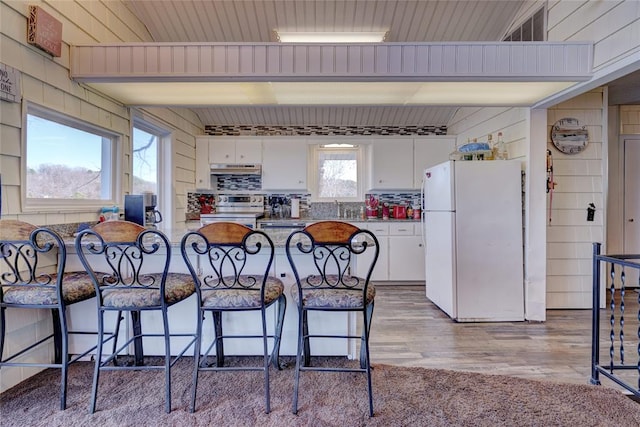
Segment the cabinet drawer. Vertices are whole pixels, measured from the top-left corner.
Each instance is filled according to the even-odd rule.
[[[390,223],[389,226],[389,235],[414,235],[414,223]]]
[[[414,234],[418,236],[422,236],[422,227],[423,227],[422,223],[418,222],[420,223],[414,224]]]
[[[367,229],[377,236],[387,236],[389,233],[389,224],[385,223],[368,223],[367,225]]]

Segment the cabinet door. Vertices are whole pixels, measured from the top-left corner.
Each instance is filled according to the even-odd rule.
[[[261,138],[240,138],[235,141],[235,163],[258,164],[262,162],[262,142]]]
[[[209,158],[209,138],[196,138],[195,156],[196,154],[195,163],[195,188],[202,190],[211,190],[211,180]]]
[[[455,137],[446,136],[435,136],[433,137],[418,138],[414,139],[414,188],[421,188],[423,179],[422,175],[425,169],[449,160],[449,156],[455,149],[456,145],[456,141]]]
[[[406,189],[413,188],[413,139],[400,139],[390,138],[382,140],[374,140],[371,146],[371,178],[370,189]]]
[[[389,236],[389,280],[396,281],[425,281],[425,254],[421,236]]]
[[[209,163],[219,163],[223,164],[228,163],[236,163],[235,150],[235,139],[221,138],[222,139],[214,138],[210,138],[209,147]]]
[[[262,183],[262,190],[298,190],[307,191],[307,156],[308,148],[305,140],[294,138],[289,139],[267,139],[263,140]]]
[[[380,247],[377,261],[372,273],[371,280],[376,281],[387,281],[389,276],[388,245],[389,224],[379,222],[379,223],[374,222],[366,225],[367,227],[376,237]],[[364,262],[357,262],[356,265],[357,275],[364,277],[366,274],[366,264],[369,263],[373,256],[374,252],[368,249],[362,256]]]

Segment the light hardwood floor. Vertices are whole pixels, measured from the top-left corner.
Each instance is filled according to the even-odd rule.
[[[457,323],[453,321],[436,306],[426,298],[424,285],[384,284],[378,283],[370,343],[372,363],[382,363],[396,365],[459,370],[580,384],[589,384],[591,368],[591,310],[548,310],[546,322]],[[625,339],[626,363],[638,363],[637,346],[637,292],[630,295],[626,314]],[[601,315],[601,363],[608,360],[609,345],[609,319],[605,309]],[[601,376],[602,384],[616,388],[614,383]],[[637,372],[634,377],[637,385]]]

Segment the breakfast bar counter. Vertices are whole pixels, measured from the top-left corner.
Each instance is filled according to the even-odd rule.
[[[287,258],[284,247],[289,233],[277,229],[266,232],[275,243],[275,255],[270,274],[277,277],[285,283],[285,293],[288,303],[284,322],[280,355],[295,355],[297,343],[298,314],[290,293],[296,288],[295,279]],[[198,314],[196,294],[169,308],[169,323],[172,333],[189,333],[195,331]],[[319,318],[310,323],[317,326],[315,334],[355,334],[356,328],[355,315],[346,313],[309,313]],[[69,308],[69,318],[70,328],[91,331],[97,330],[96,301],[92,299],[74,305]],[[250,332],[260,335],[260,327],[259,312],[251,313],[223,313],[225,334],[243,333]],[[185,233],[199,228],[199,223],[193,222],[182,228],[160,229],[168,237],[172,244],[171,251],[170,272],[189,273],[180,251],[180,243]],[[312,355],[322,355],[356,357],[356,341],[320,339],[311,339]],[[226,340],[225,345],[225,355],[262,355],[262,340]],[[143,332],[161,333],[162,321],[160,313],[150,312],[141,312],[141,317]],[[65,240],[68,250],[67,271],[79,271],[83,269],[75,250],[74,239],[71,237]],[[145,338],[143,343],[145,355],[164,354],[164,343],[162,339]],[[90,347],[92,336],[75,336],[70,338],[69,346],[72,353]],[[203,324],[203,346],[208,346],[213,336],[213,321],[207,317]],[[132,324],[131,319],[126,317],[126,328],[121,328],[121,339],[131,335]],[[171,340],[172,354],[182,349],[184,344],[179,337]],[[275,327],[276,309],[272,306],[266,313],[274,319],[269,328]],[[115,314],[106,320],[106,326],[115,325]],[[308,264],[308,270],[301,273],[310,273],[313,266]],[[129,354],[133,354],[132,347]]]

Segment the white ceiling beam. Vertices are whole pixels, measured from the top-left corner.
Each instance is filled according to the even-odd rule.
[[[190,81],[214,82],[221,81],[451,81],[585,81],[591,78],[593,44],[589,42],[528,42],[524,43],[484,42],[449,43],[439,43],[303,44],[265,43],[256,44],[236,43],[152,43],[77,45],[71,47],[71,78],[81,82],[138,82],[161,81],[171,82]]]

